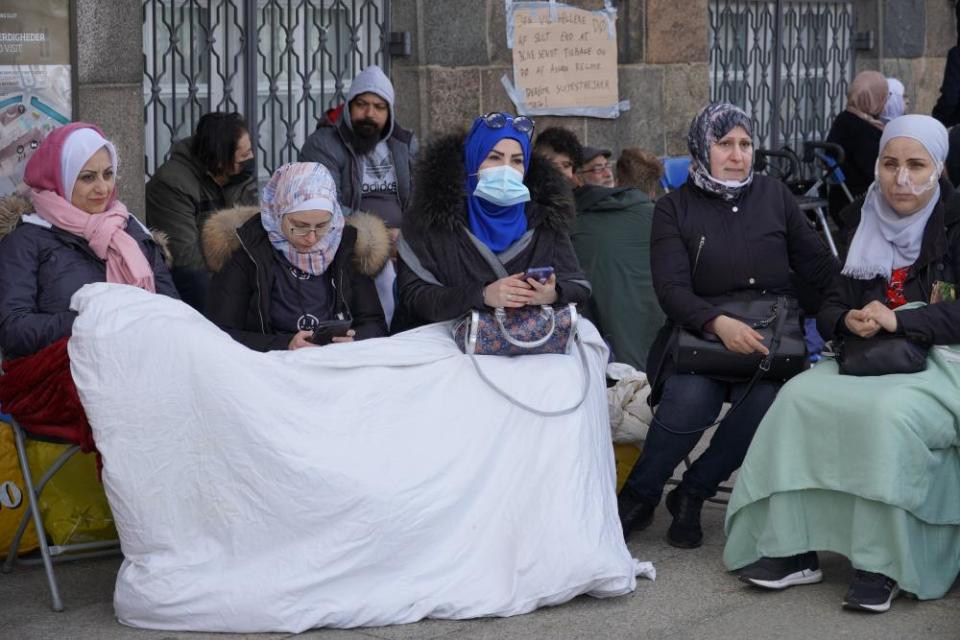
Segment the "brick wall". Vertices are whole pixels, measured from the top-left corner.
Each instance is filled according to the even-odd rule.
[[[618,9],[619,87],[621,100],[629,100],[632,108],[613,120],[577,117],[536,117],[538,130],[558,123],[575,131],[584,143],[618,150],[626,146],[641,146],[657,154],[686,152],[685,138],[691,117],[709,99],[707,0],[684,0],[684,11],[678,12],[676,0],[621,0],[615,3]],[[512,79],[512,53],[506,44],[506,25],[503,0],[393,0],[393,31],[410,31],[413,37],[413,56],[393,59],[391,75],[397,90],[398,121],[415,129],[426,140],[433,135],[468,125],[477,114],[495,110],[515,111],[499,80],[506,72]],[[602,0],[568,0],[568,4],[587,9],[603,8]]]

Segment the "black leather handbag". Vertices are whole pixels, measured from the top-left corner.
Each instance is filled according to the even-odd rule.
[[[916,373],[926,369],[930,345],[916,341],[906,337],[887,333],[881,333],[867,339],[856,336],[846,336],[836,344],[835,348],[840,373],[845,375],[862,376],[872,376],[899,373]]]
[[[709,332],[695,332],[680,328],[678,332],[675,355],[677,373],[748,379],[758,374],[762,379],[784,381],[803,371],[807,365],[807,350],[797,300],[787,296],[763,296],[727,298],[715,302],[724,315],[742,321],[764,336],[763,343],[771,353],[766,357],[758,353],[742,354],[728,350],[716,334]]]

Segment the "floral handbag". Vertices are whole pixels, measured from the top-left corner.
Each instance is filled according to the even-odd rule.
[[[535,414],[548,417],[566,415],[578,409],[585,400],[589,387],[589,371],[585,352],[577,333],[579,316],[575,302],[556,308],[546,305],[540,307],[530,306],[509,310],[499,307],[493,312],[473,310],[453,328],[453,337],[459,348],[469,356],[480,378],[497,393],[515,405]],[[546,411],[532,407],[516,399],[493,382],[484,374],[475,355],[506,356],[545,354],[568,354],[575,342],[582,365],[582,392],[575,404],[564,409],[553,411]]]
[[[454,328],[454,338],[459,348],[466,354],[511,356],[550,353],[569,353],[576,332],[579,316],[575,302],[564,307],[556,308],[548,305],[523,307],[509,310],[499,307],[493,312],[473,310]]]

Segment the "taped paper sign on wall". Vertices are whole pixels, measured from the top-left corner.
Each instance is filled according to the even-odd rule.
[[[619,102],[617,64],[616,10],[607,2],[604,10],[589,11],[554,2],[513,2],[507,0],[507,36],[513,52],[514,83],[504,76],[502,81],[518,112],[527,115],[571,115],[614,118],[629,105]]]

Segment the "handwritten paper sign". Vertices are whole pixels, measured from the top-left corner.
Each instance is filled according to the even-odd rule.
[[[557,5],[550,7],[545,4],[536,8],[517,8],[513,13],[513,39],[512,43],[516,96],[529,113],[566,112],[588,108],[608,109],[618,104],[617,43],[612,19],[604,13]]]

